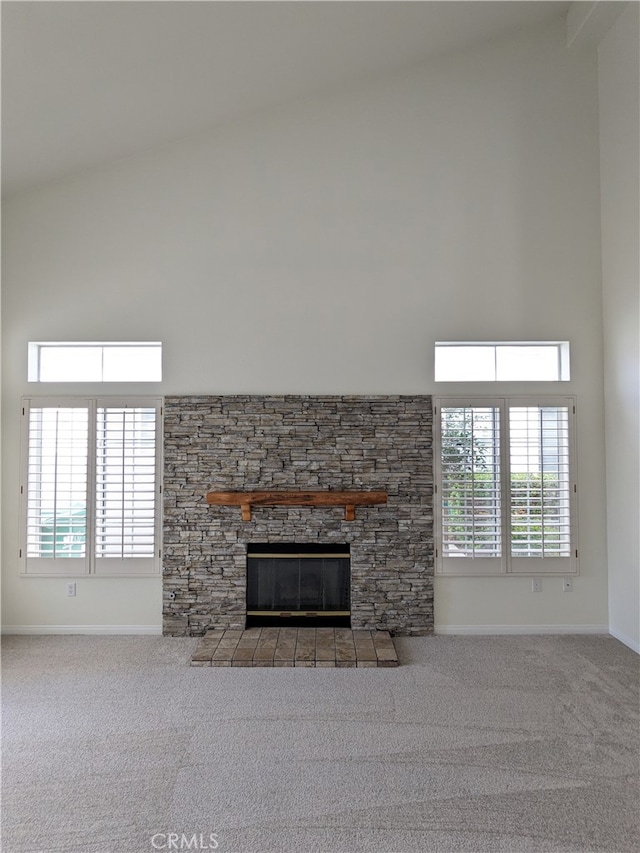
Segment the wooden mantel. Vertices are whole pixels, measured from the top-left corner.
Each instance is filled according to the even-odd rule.
[[[244,492],[208,492],[206,498],[209,505],[236,506],[241,506],[242,521],[251,521],[251,506],[345,506],[345,521],[353,521],[355,517],[355,505],[366,505],[383,504],[387,502],[387,493],[382,491],[328,491],[266,491]]]

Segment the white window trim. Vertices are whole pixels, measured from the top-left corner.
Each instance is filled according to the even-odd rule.
[[[445,577],[577,575],[579,571],[576,442],[576,399],[571,396],[512,396],[508,397],[470,395],[464,396],[434,398],[433,434],[434,438],[434,517],[435,575]],[[525,406],[557,406],[568,405],[569,413],[569,457],[571,541],[569,557],[554,558],[544,557],[511,557],[509,520],[510,508],[509,439],[508,415],[509,407]],[[501,523],[503,548],[501,558],[445,558],[443,553],[441,496],[442,491],[441,438],[441,406],[448,407],[462,406],[500,407],[500,460],[502,491]]]
[[[159,576],[162,571],[162,441],[163,401],[161,397],[134,396],[66,396],[32,396],[23,398],[21,413],[20,497],[19,556],[20,574],[25,577],[137,577]],[[95,558],[95,450],[89,453],[88,472],[86,528],[92,532],[88,536],[85,558],[54,559],[40,558],[27,559],[27,499],[29,440],[29,414],[31,406],[40,408],[49,407],[87,407],[89,411],[89,433],[88,440],[90,448],[96,435],[96,410],[100,406],[129,408],[152,407],[156,409],[155,452],[155,492],[156,496],[154,526],[155,551],[153,558]]]

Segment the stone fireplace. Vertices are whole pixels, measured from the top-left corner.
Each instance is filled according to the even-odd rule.
[[[352,628],[384,629],[399,635],[427,634],[433,631],[432,409],[430,396],[172,396],[165,399],[164,448],[163,626],[166,635],[200,635],[210,628],[246,628],[247,612],[247,554],[257,546],[278,547],[278,554],[291,545],[347,547],[350,555],[349,603]],[[220,492],[386,492],[386,504],[350,507],[325,505],[253,505],[249,514],[237,506],[207,504],[207,494],[214,490]]]

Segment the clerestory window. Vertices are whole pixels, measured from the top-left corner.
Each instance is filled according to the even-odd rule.
[[[435,342],[435,381],[440,382],[469,382],[538,381],[556,382],[569,380],[569,342],[544,341],[540,342]]]
[[[30,342],[28,350],[28,382],[93,382],[160,382],[162,378],[162,344],[158,342]]]

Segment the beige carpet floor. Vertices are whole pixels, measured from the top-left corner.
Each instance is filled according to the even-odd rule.
[[[5,637],[3,644],[3,852],[11,853],[152,853],[156,850],[217,850],[223,853],[515,853],[529,851],[625,853],[640,850],[638,770],[639,748],[639,657],[611,637],[439,637],[395,639],[401,666],[394,668],[226,668],[189,666],[197,640],[154,637]]]

